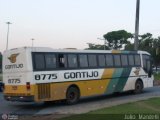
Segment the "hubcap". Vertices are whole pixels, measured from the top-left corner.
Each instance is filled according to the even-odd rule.
[[[70,100],[74,100],[75,98],[75,93],[73,92],[71,92],[69,96]]]

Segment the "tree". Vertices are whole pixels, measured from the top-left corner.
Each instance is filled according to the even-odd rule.
[[[151,55],[153,59],[153,63],[157,69],[157,65],[158,67],[160,64],[160,37],[156,38],[153,38],[152,34],[151,33],[147,33],[143,35],[141,35],[141,38],[139,42],[139,50],[143,50],[149,52]]]
[[[157,70],[157,66],[160,66],[160,37],[159,37],[155,39],[154,38],[152,45],[153,46],[152,49],[152,54],[151,52],[153,59],[154,65],[156,66],[156,70]]]
[[[153,38],[151,33],[145,33],[147,34],[140,35],[139,44],[139,50],[149,51],[147,52],[151,53],[152,51],[152,49],[150,49],[154,46],[153,45],[154,38]]]
[[[142,50],[147,51],[151,53],[152,49],[149,49],[153,47],[152,44],[153,46],[153,42],[154,38],[153,38],[151,33],[145,33],[147,34],[139,35],[139,39],[138,44],[139,42],[139,46],[138,50]],[[134,43],[129,43],[125,46],[125,50],[134,50]]]
[[[115,31],[109,32],[106,34],[102,36],[108,41],[108,47],[112,49],[118,49],[122,48],[122,46],[127,44],[131,42],[128,41],[129,38],[133,38],[133,35],[130,33],[124,30],[117,30],[119,31]]]
[[[88,43],[89,48],[85,48],[87,49],[92,50],[104,50],[104,45],[95,44],[91,43]],[[105,46],[105,49],[108,50],[109,50],[108,46]]]
[[[130,43],[126,44],[124,50],[130,50],[130,51],[134,50],[134,44],[129,42]]]

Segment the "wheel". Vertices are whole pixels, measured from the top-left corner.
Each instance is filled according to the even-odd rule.
[[[3,92],[2,86],[0,86],[0,92]]]
[[[80,97],[80,93],[78,88],[76,87],[69,87],[66,94],[66,103],[72,105],[70,104],[74,104],[77,103]]]
[[[4,84],[2,83],[0,83],[0,92],[3,92],[4,90]]]
[[[142,93],[143,89],[143,83],[141,81],[137,81],[135,85],[135,88],[134,93],[137,94]]]

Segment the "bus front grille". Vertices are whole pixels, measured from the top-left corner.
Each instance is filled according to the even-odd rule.
[[[46,84],[42,83],[44,84],[38,84],[38,99],[43,99],[50,98],[51,97],[50,84]]]

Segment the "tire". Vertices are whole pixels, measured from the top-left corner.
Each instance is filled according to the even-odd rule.
[[[0,92],[3,92],[4,88],[4,87],[3,83],[0,83]]]
[[[3,92],[2,86],[0,86],[0,92]]]
[[[143,89],[143,83],[142,82],[138,80],[135,85],[135,89],[134,92],[136,94],[142,93]]]
[[[76,87],[69,87],[66,94],[66,103],[70,105],[77,103],[79,101],[80,95],[79,89]]]

